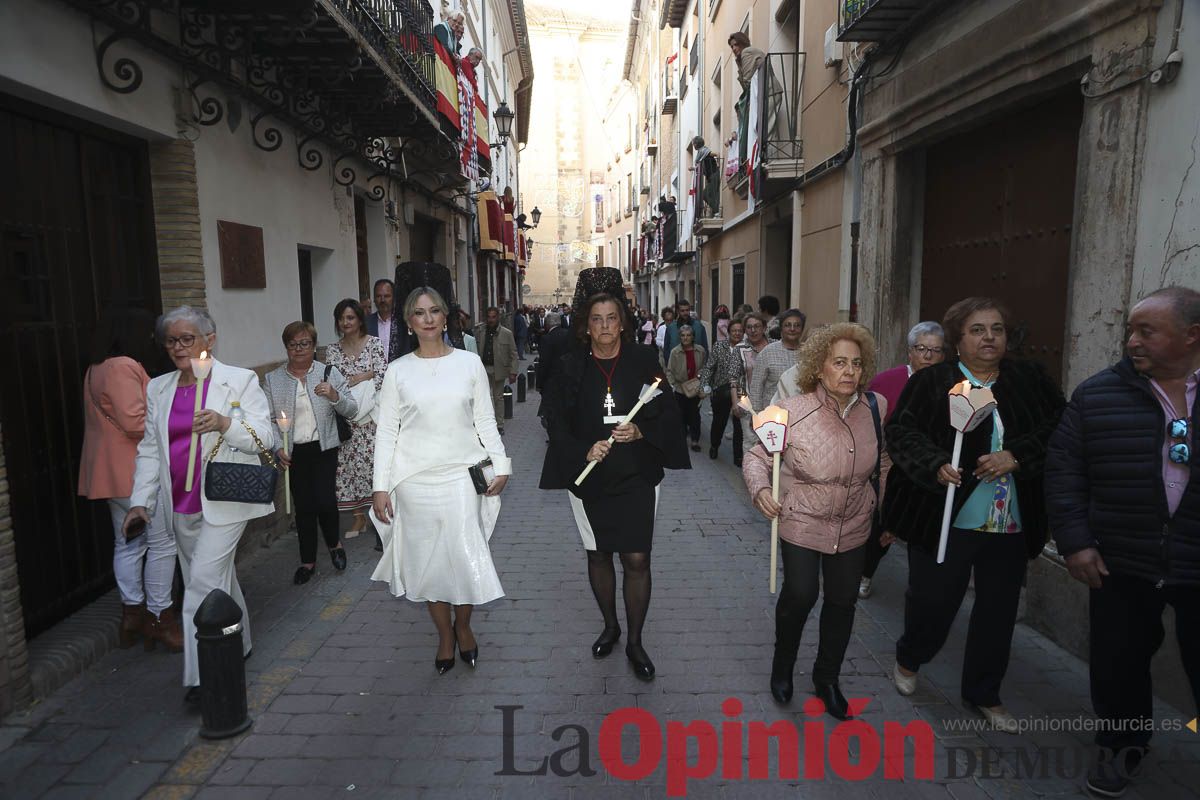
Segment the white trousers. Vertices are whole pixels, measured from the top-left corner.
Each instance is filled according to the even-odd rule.
[[[161,501],[144,534],[127,543],[122,533],[122,526],[130,507],[130,497],[107,499],[113,524],[115,539],[113,563],[114,572],[123,605],[138,605],[145,603],[148,610],[156,616],[171,605],[171,594],[176,554],[176,545],[173,533],[166,524],[164,508]]]
[[[238,544],[247,522],[217,525],[204,520],[202,514],[176,514],[174,516],[174,528],[185,589],[182,613],[182,623],[184,646],[184,667],[183,686],[199,686],[200,680],[198,670],[194,616],[199,606],[211,591],[218,588],[229,594],[242,610],[243,654],[249,654],[251,647],[250,624],[248,610],[236,575],[235,557]]]

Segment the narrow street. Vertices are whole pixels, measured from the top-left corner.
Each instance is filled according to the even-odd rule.
[[[739,698],[742,723],[790,718],[800,726],[816,636],[815,624],[808,625],[796,675],[797,699],[786,713],[775,707],[766,689],[773,641],[773,598],[767,591],[768,527],[751,511],[726,443],[718,462],[697,453],[692,472],[668,474],[660,504],[654,554],[654,595],[645,643],[658,668],[657,680],[645,685],[634,678],[619,649],[606,660],[593,660],[588,647],[600,628],[566,498],[536,489],[545,439],[537,422],[536,394],[517,408],[506,438],[518,472],[505,493],[502,520],[491,543],[508,598],[477,612],[473,625],[481,645],[478,669],[459,664],[442,678],[433,671],[435,634],[424,607],[390,597],[382,585],[368,581],[376,558],[369,536],[347,542],[351,567],[341,576],[323,563],[307,586],[291,585],[296,543],[288,536],[240,563],[240,573],[252,612],[255,649],[247,664],[253,729],[243,736],[215,743],[198,739],[199,715],[186,711],[179,682],[181,656],[115,650],[70,685],[0,727],[0,795],[9,798],[101,798],[662,797],[668,791],[666,761],[636,785],[611,776],[599,759],[597,740],[606,714],[627,706],[650,711],[661,724],[707,720],[720,729],[722,701]],[[948,731],[944,723],[972,719],[956,695],[966,610],[944,654],[923,672],[917,695],[898,696],[888,678],[902,613],[904,553],[899,547],[883,562],[874,596],[860,605],[842,683],[846,696],[871,699],[863,719],[880,731],[886,721],[928,720],[938,738],[934,780],[888,780],[880,768],[866,784],[868,797],[975,799],[1081,795],[1082,778],[1058,778],[1052,761],[1046,777],[1016,779],[1019,761],[1059,749],[1069,764],[1091,737],[1086,733],[979,734]],[[1004,698],[1017,718],[1091,717],[1086,666],[1023,625],[1018,627]],[[1146,772],[1125,797],[1162,799],[1192,797],[1200,779],[1200,736],[1185,731],[1157,735]],[[773,757],[770,780],[693,779],[687,783],[687,797],[773,797],[864,798],[862,786],[827,773],[825,780],[781,780]],[[579,741],[579,728],[552,734],[563,725],[583,726],[592,775],[496,775],[504,769],[504,714],[496,706],[513,706],[512,771],[531,771],[546,757]],[[1006,752],[967,769],[965,752],[990,746]],[[574,771],[580,755],[574,750],[560,759],[564,771]],[[1161,706],[1158,718],[1177,721],[1179,713]],[[626,745],[625,762],[633,764],[638,752]],[[953,769],[945,746],[958,748]]]

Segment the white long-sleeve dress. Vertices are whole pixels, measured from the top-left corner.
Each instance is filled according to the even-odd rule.
[[[504,596],[488,544],[499,514],[500,498],[476,494],[467,468],[490,456],[497,476],[513,472],[494,419],[489,380],[478,355],[453,349],[445,357],[424,359],[411,352],[390,364],[379,395],[373,490],[390,492],[394,511],[392,524],[382,523],[370,513],[383,541],[383,555],[371,578],[388,583],[392,594],[412,600],[446,602],[457,605],[485,603]]]

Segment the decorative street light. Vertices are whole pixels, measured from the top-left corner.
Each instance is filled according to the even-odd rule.
[[[532,220],[532,227],[535,228],[537,227],[540,221],[542,214],[541,210],[535,205],[535,206],[530,215]]]
[[[503,147],[511,136],[513,122],[515,115],[504,100],[500,104],[493,115],[497,128],[500,139],[499,143],[491,144],[491,147]]]

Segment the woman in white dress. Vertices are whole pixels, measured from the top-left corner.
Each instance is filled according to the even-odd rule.
[[[479,648],[470,624],[473,607],[504,596],[488,545],[500,508],[499,496],[512,470],[495,422],[488,377],[478,356],[445,344],[448,305],[432,287],[413,289],[404,303],[403,318],[417,338],[418,348],[389,365],[380,393],[374,467],[372,516],[383,542],[384,553],[372,579],[387,582],[393,595],[427,603],[440,639],[434,666],[441,675],[453,667],[456,644],[463,661],[474,668]],[[468,468],[490,458],[494,475],[483,495],[476,493]]]

